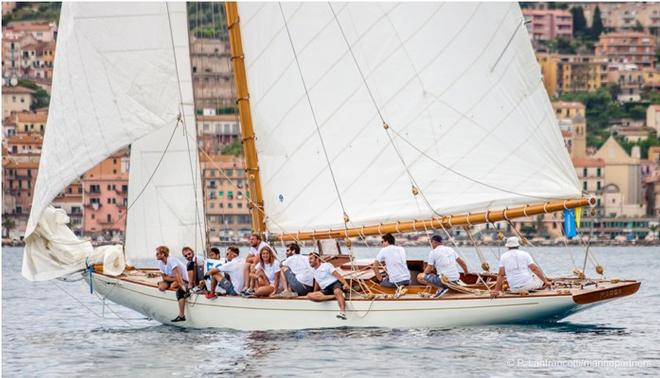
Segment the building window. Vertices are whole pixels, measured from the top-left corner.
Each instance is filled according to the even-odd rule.
[[[588,173],[588,169],[587,168],[583,168],[583,177],[587,177]]]
[[[597,183],[597,190],[601,190],[601,183],[599,180]]]
[[[585,190],[586,192],[587,188],[587,183],[585,180],[583,183],[583,190]]]
[[[601,168],[597,168],[597,177],[601,177]]]
[[[107,222],[110,223],[112,222],[112,218],[111,214],[107,214]]]

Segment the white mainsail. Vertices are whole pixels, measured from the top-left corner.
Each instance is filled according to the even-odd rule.
[[[203,217],[198,217],[195,199],[201,197],[197,158],[185,3],[103,3],[65,2],[62,6],[56,52],[51,103],[31,214],[27,225],[23,272],[26,278],[35,280],[48,279],[85,267],[85,256],[92,249],[89,243],[71,240],[71,235],[60,235],[47,227],[55,221],[43,217],[51,212],[45,211],[55,196],[80,175],[119,149],[133,143],[132,161],[139,169],[130,174],[129,199],[136,199],[138,190],[146,189],[129,213],[129,228],[137,228],[139,234],[145,230],[138,222],[158,222],[158,216],[176,218],[175,222],[168,220],[158,223],[167,225],[168,239],[155,242],[150,232],[143,236],[153,243],[143,255],[150,256],[155,245],[168,242],[174,245],[201,245],[201,240],[191,223],[196,221],[198,230],[204,228]],[[182,120],[157,172],[145,187],[180,116]],[[130,252],[143,253],[141,245],[128,243]],[[170,199],[162,202],[162,196],[176,195],[177,206],[171,206]],[[163,189],[172,183],[172,175],[177,175],[177,189]]]
[[[580,196],[580,187],[554,117],[517,3],[357,3],[239,3],[239,12],[248,83],[268,229],[273,232],[292,232],[343,227],[343,209],[349,215],[351,227],[508,206]],[[421,194],[412,196],[413,183]],[[321,141],[325,144],[330,163],[326,159]],[[384,129],[380,114],[391,129]]]

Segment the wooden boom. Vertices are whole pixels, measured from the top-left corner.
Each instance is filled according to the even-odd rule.
[[[237,100],[240,116],[240,124],[242,135],[242,140],[245,152],[246,170],[250,191],[250,197],[256,205],[251,206],[252,230],[260,233],[265,230],[264,215],[264,206],[260,178],[257,152],[255,142],[255,135],[252,123],[249,96],[240,29],[240,20],[236,2],[225,2],[226,15],[229,34],[229,39],[231,50],[237,93]]]
[[[501,210],[453,215],[421,220],[414,220],[344,229],[332,229],[306,232],[273,234],[271,240],[296,241],[326,239],[336,239],[392,233],[399,233],[446,228],[450,228],[454,226],[469,225],[488,223],[541,214],[555,212],[567,209],[595,205],[595,198],[581,198],[575,199],[548,202]]]

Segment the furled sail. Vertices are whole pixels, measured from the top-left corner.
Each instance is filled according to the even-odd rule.
[[[509,206],[580,196],[580,188],[553,114],[517,3],[239,3],[240,23],[268,230],[276,233],[343,228],[345,211],[352,227]]]
[[[170,148],[175,157],[168,154],[145,190],[142,198],[136,202],[136,208],[142,211],[141,217],[130,212],[131,226],[142,232],[149,227],[139,227],[138,222],[156,222],[177,213],[177,224],[186,230],[191,230],[189,223],[198,217],[189,215],[196,207],[194,189],[201,190],[192,180],[199,177],[198,167],[190,174],[190,167],[197,167],[196,155],[188,152],[186,141],[192,143],[191,148],[195,151],[193,112],[185,3],[103,3],[65,2],[62,6],[56,52],[51,103],[31,214],[27,225],[23,275],[29,279],[46,279],[85,267],[85,258],[57,265],[60,253],[76,244],[67,238],[61,238],[40,228],[45,210],[58,193],[79,176],[119,149],[133,143],[139,159],[136,164],[144,175],[158,161],[150,155],[160,156],[175,126],[179,123]],[[152,207],[137,205],[152,195],[178,195],[181,203],[166,211],[161,211],[169,200]],[[150,190],[170,183],[171,179],[161,181],[163,171],[182,166],[178,159],[186,161],[186,171],[177,171],[179,188],[175,190]],[[195,233],[176,231],[171,226],[167,231],[180,237],[176,244],[195,244]],[[132,173],[129,196],[134,199],[148,179],[137,177]],[[79,242],[80,249],[91,250],[89,243]],[[174,241],[169,237],[161,243]]]

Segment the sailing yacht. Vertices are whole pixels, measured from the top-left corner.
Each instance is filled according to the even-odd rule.
[[[635,293],[641,284],[636,281],[575,276],[556,279],[552,288],[521,294],[506,293],[490,300],[493,275],[485,271],[462,275],[463,283],[438,300],[428,298],[422,285],[413,285],[399,298],[374,284],[369,267],[352,256],[353,245],[370,236],[391,233],[449,231],[454,227],[496,222],[593,205],[593,201],[583,197],[542,82],[518,3],[225,3],[249,185],[253,230],[265,233],[272,244],[313,241],[354,287],[347,295],[347,320],[337,319],[335,302],[317,303],[301,298],[190,297],[182,327],[214,327],[249,330],[349,327],[438,327],[556,320],[607,301]],[[207,249],[185,3],[62,3],[50,112],[27,232],[22,275],[31,280],[44,280],[81,272],[96,292],[111,300],[168,325],[176,306],[175,293],[158,291],[153,270],[134,265],[145,259],[152,259],[155,247]],[[125,245],[95,248],[68,230],[66,213],[49,205],[56,195],[80,175],[117,150],[130,145],[129,201]],[[420,271],[423,261],[407,261],[411,270]]]

